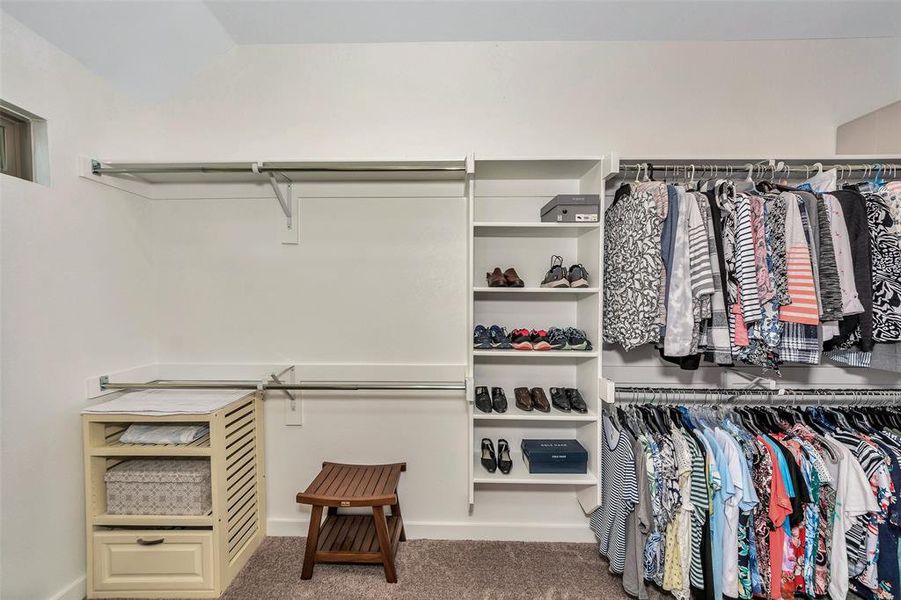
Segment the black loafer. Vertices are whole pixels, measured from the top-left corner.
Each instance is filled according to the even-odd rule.
[[[475,402],[476,408],[485,413],[492,413],[492,403],[486,386],[477,386],[475,389]]]
[[[493,443],[489,438],[483,438],[481,445],[481,465],[490,473],[494,473],[497,468],[497,459]]]
[[[499,387],[492,387],[491,390],[492,404],[493,410],[499,413],[503,413],[507,411],[508,405],[504,390]]]
[[[588,407],[577,388],[567,388],[565,391],[566,396],[569,401],[571,408],[577,412],[584,414],[588,412]]]
[[[551,401],[553,406],[558,409],[565,412],[571,412],[571,404],[564,388],[552,387],[550,389]]]
[[[513,465],[512,459],[510,454],[509,443],[503,439],[498,439],[498,450],[497,465],[499,470],[505,475],[510,473]]]

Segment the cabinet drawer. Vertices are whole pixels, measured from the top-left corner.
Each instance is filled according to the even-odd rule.
[[[212,531],[185,531],[181,532],[143,530],[137,531],[94,532],[93,557],[94,590],[100,591],[159,590],[207,590],[213,588],[213,554]]]

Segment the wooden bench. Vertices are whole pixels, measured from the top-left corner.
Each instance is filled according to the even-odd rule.
[[[397,487],[401,472],[406,470],[406,463],[375,465],[355,465],[324,462],[322,470],[304,492],[298,493],[296,499],[297,503],[313,505],[302,570],[301,579],[311,579],[315,562],[348,563],[383,563],[387,583],[397,582],[394,559],[399,542],[406,539],[397,492]],[[338,514],[338,508],[372,507],[372,514]],[[327,507],[327,517],[322,524],[323,507]],[[390,506],[391,514],[386,518],[384,506]]]

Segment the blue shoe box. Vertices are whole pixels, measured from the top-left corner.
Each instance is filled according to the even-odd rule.
[[[588,454],[586,450],[578,441],[570,439],[522,439],[521,446],[523,459],[527,466],[530,474],[585,474],[587,470]]]

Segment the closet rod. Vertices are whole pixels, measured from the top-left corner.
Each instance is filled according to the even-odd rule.
[[[698,176],[703,171],[715,170],[724,173],[732,172],[737,173],[747,171],[750,165],[757,169],[771,170],[775,165],[777,173],[790,172],[799,176],[817,173],[818,169],[826,170],[835,169],[840,172],[865,171],[875,174],[881,171],[883,175],[894,175],[894,171],[901,171],[901,163],[882,163],[878,162],[858,164],[793,164],[783,161],[778,161],[774,163],[767,161],[753,161],[740,164],[720,164],[701,161],[694,163],[680,163],[676,164],[664,162],[657,163],[649,161],[639,162],[631,162],[621,161],[619,167],[620,173],[635,169],[638,164],[643,169],[649,167],[656,171],[665,169],[688,170],[694,168]],[[782,169],[778,167],[782,162]]]
[[[292,172],[315,173],[334,173],[345,172],[368,173],[395,172],[460,172],[465,171],[465,166],[391,166],[305,167],[275,166],[202,166],[128,166],[124,167],[104,166],[98,162],[94,162],[92,166],[92,173],[96,175],[111,174],[171,174],[194,173],[257,173],[272,172],[283,173]]]
[[[101,380],[100,385],[101,390],[184,389],[204,389],[209,390],[222,389],[273,390],[343,390],[347,391],[366,390],[426,390],[463,391],[467,388],[465,382],[440,382],[354,381],[343,382],[327,381],[310,381],[294,383],[276,383],[272,382],[215,380],[207,381],[160,381],[144,383],[124,382],[112,382]]]
[[[615,391],[617,404],[705,404],[758,403],[771,405],[822,404],[848,404],[853,400],[862,405],[871,405],[875,402],[901,406],[901,388],[793,388],[771,389],[749,388],[666,388],[644,387],[617,387]],[[631,396],[626,401],[619,400],[620,395]]]

